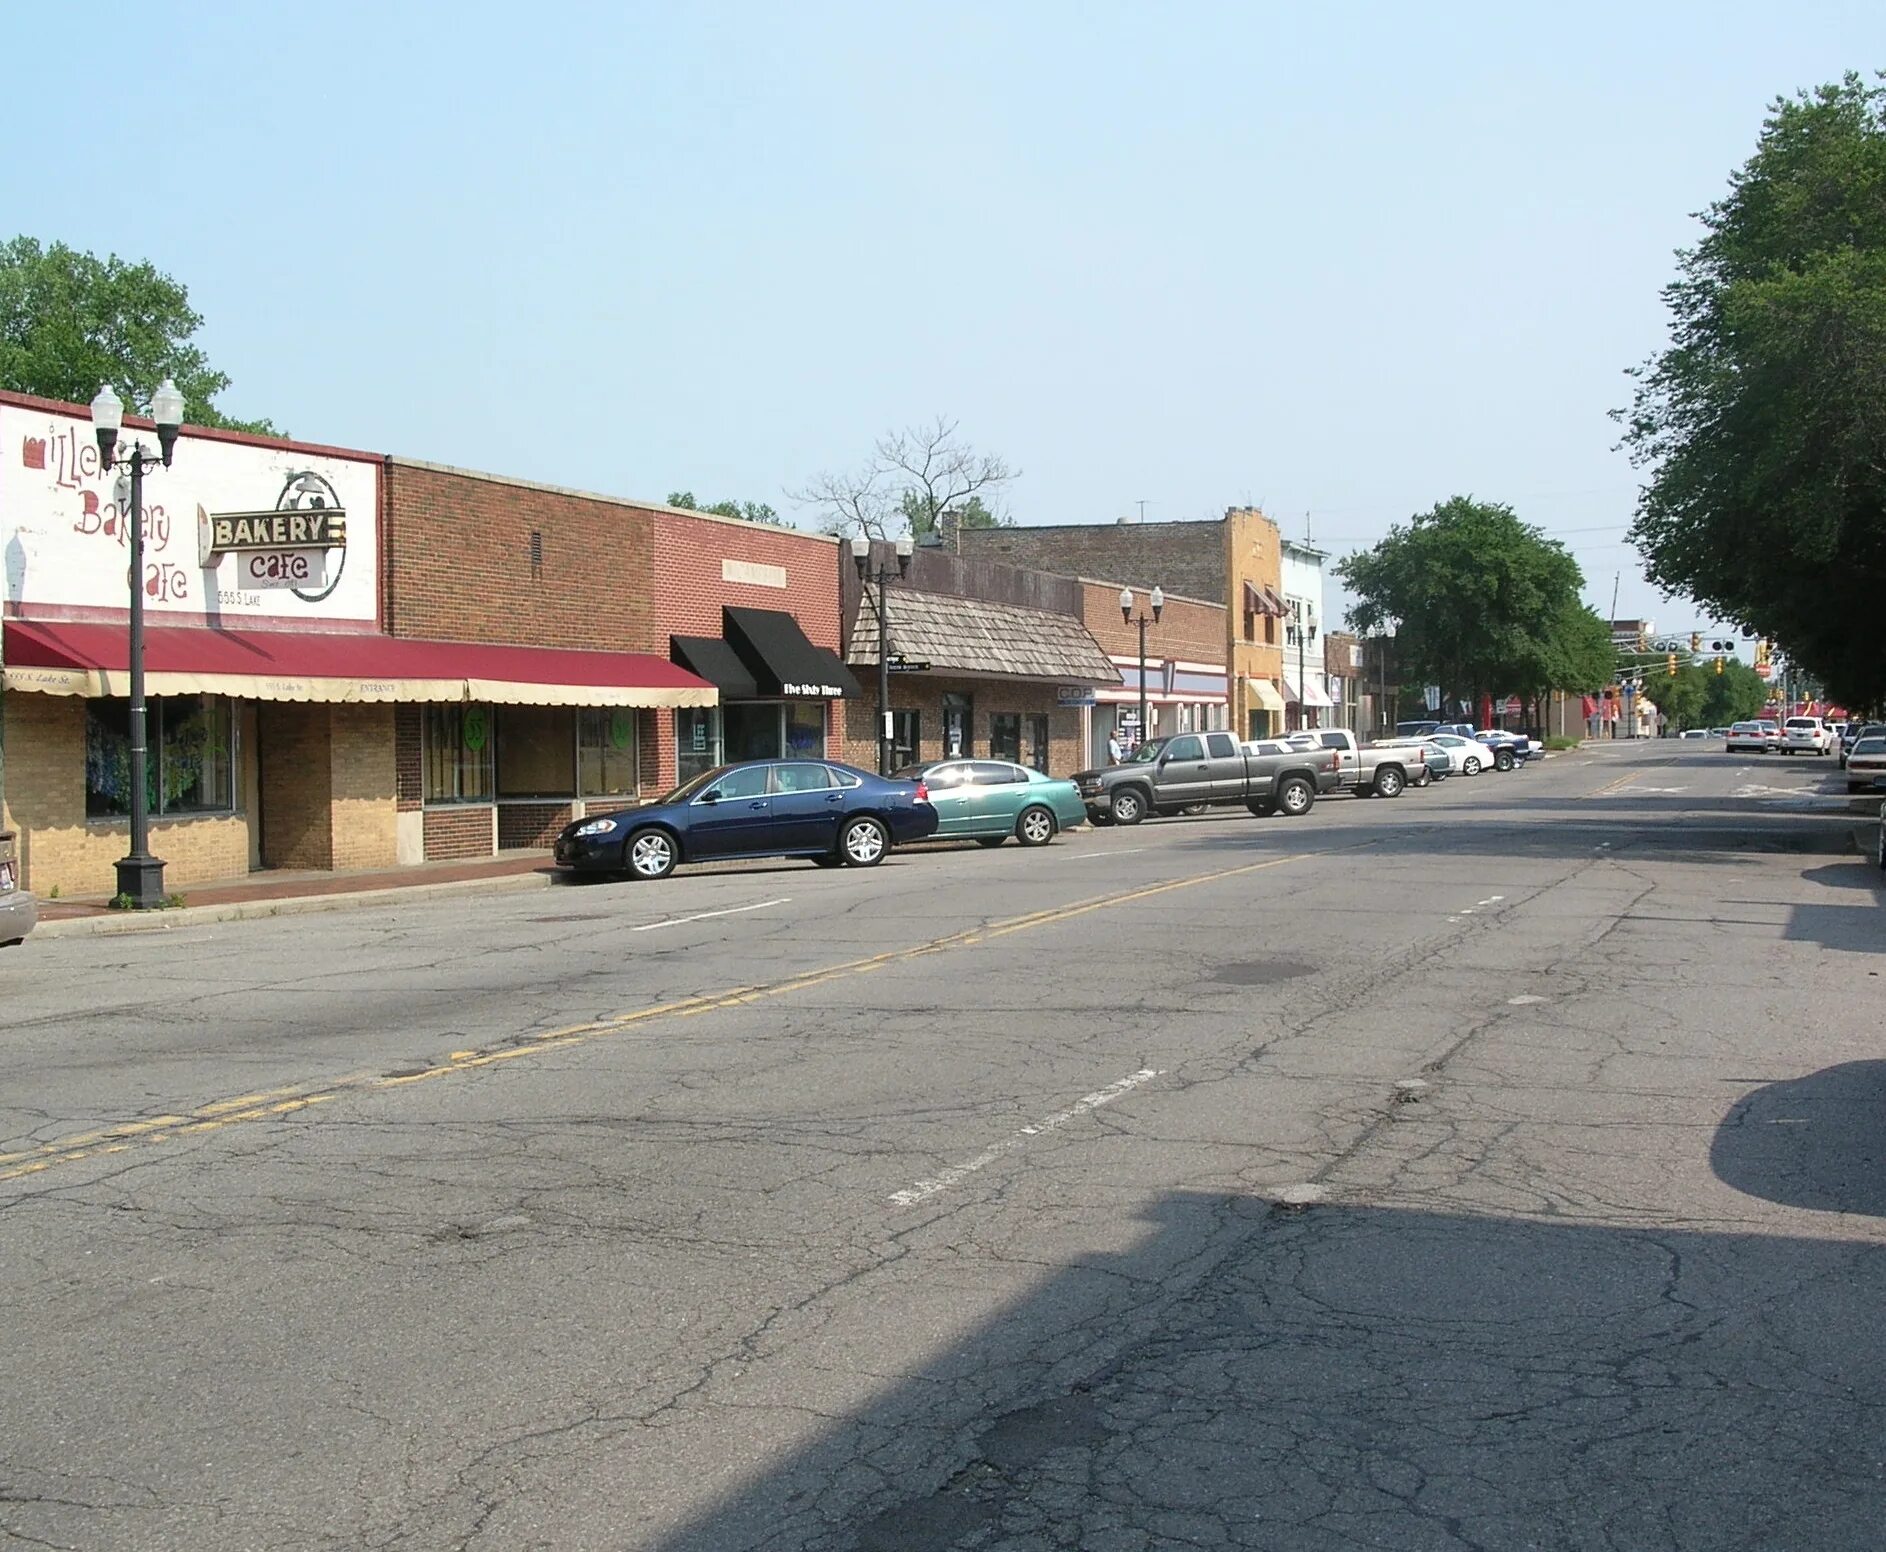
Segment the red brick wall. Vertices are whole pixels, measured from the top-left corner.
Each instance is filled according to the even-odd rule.
[[[813,644],[839,649],[839,545],[831,537],[796,533],[742,522],[661,512],[653,514],[654,573],[653,577],[654,619],[664,655],[669,635],[720,636],[723,605],[780,611],[792,614]],[[787,574],[784,588],[723,579],[723,559],[779,567]]]
[[[1223,605],[1169,596],[1159,623],[1149,629],[1147,641],[1148,661],[1172,659],[1223,665],[1226,651],[1226,611]],[[1139,649],[1137,627],[1123,623],[1118,601],[1122,584],[1089,583],[1084,584],[1083,622],[1109,654],[1134,657]],[[1136,615],[1150,612],[1146,599],[1149,589],[1136,586]]]
[[[557,833],[573,818],[572,804],[567,803],[505,803],[498,807],[498,845],[500,849],[548,848],[554,843]]]
[[[415,704],[400,704],[395,707],[395,783],[396,805],[399,810],[408,811],[420,808],[423,802],[423,708]]]
[[[385,552],[385,613],[388,633],[403,637],[667,654],[667,629],[653,622],[651,601],[652,515],[648,510],[615,501],[395,461],[389,466]],[[542,567],[532,570],[531,532],[541,534]]]
[[[492,809],[484,804],[424,810],[424,855],[427,860],[443,860],[486,857],[492,855]]]
[[[1049,718],[1049,774],[1065,777],[1087,766],[1081,744],[1079,709],[1058,706],[1056,686],[1010,681],[902,674],[891,676],[891,709],[918,712],[921,760],[943,758],[942,697],[947,691],[972,697],[969,756],[990,757],[992,718],[998,713],[1047,714]],[[877,711],[874,684],[867,684],[864,697],[834,704],[837,713],[828,732],[827,756],[869,771],[877,770]]]

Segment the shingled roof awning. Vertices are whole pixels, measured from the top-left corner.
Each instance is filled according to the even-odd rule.
[[[1000,603],[892,588],[890,602],[890,649],[893,656],[931,665],[932,671],[1071,685],[1118,685],[1121,673],[1079,620],[1071,616]],[[878,625],[873,601],[861,600],[852,635],[848,661],[858,666],[875,666],[878,660]]]

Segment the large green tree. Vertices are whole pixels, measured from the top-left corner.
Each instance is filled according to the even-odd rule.
[[[186,287],[147,262],[130,262],[113,255],[103,260],[56,241],[47,247],[24,235],[0,244],[0,387],[75,403],[89,403],[102,382],[111,382],[128,405],[144,411],[161,380],[170,376],[184,396],[187,423],[281,435],[268,420],[242,420],[223,413],[214,401],[230,385],[227,375],[215,369],[193,337],[204,320],[189,304]]]
[[[1709,671],[1702,709],[1701,725],[1719,727],[1759,716],[1771,693],[1769,685],[1753,668],[1739,661],[1724,659],[1721,673]]]
[[[1582,577],[1574,558],[1504,505],[1457,496],[1396,527],[1372,549],[1347,557],[1334,568],[1356,598],[1348,619],[1362,633],[1393,628],[1404,682],[1439,685],[1446,700],[1478,704],[1483,695],[1536,697],[1547,689],[1597,689],[1610,669],[1609,640],[1601,621],[1577,600]]]
[[[1624,437],[1635,460],[1649,471],[1633,533],[1654,580],[1770,637],[1850,705],[1886,700],[1886,654],[1854,623],[1869,618],[1886,586],[1886,87],[1851,76],[1772,106],[1753,157],[1732,176],[1728,193],[1702,213],[1703,238],[1679,256],[1678,277],[1663,293],[1671,318],[1670,346],[1641,370]]]

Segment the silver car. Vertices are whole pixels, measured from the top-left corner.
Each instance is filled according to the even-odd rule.
[[[0,947],[19,944],[33,929],[37,921],[36,905],[32,895],[19,887],[16,835],[9,831],[0,831]]]

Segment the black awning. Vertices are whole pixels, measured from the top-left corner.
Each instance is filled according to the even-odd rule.
[[[812,644],[791,615],[784,612],[727,606],[723,608],[725,638],[750,669],[762,695],[831,699],[857,697],[860,692],[855,680],[834,652]]]
[[[671,661],[717,686],[722,699],[752,699],[761,693],[753,674],[734,647],[721,638],[671,636]]]

